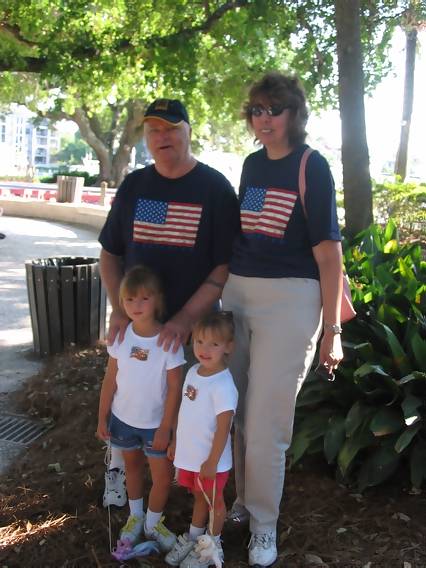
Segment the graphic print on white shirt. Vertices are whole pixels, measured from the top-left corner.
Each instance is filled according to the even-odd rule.
[[[176,467],[199,473],[202,463],[209,457],[215,432],[217,428],[217,415],[231,410],[235,413],[238,400],[238,393],[229,369],[224,370],[211,376],[205,377],[198,374],[199,364],[195,364],[188,372],[183,387],[183,393],[181,405],[179,412],[176,439],[176,447],[174,463]],[[217,471],[221,472],[228,471],[232,466],[231,438],[229,433],[226,445],[218,464]],[[196,394],[193,398],[194,390]]]
[[[293,191],[283,189],[273,188],[247,187],[241,206],[241,219],[242,231],[246,234],[250,234],[265,235],[274,238],[282,239],[284,235],[296,201],[298,194]]]
[[[119,345],[117,337],[113,345],[107,348],[109,355],[117,360],[117,389],[114,395],[111,408],[112,413],[123,422],[134,427],[147,429],[156,428],[160,425],[164,411],[164,405],[167,392],[167,371],[183,365],[185,361],[182,346],[176,354],[171,351],[165,352],[162,347],[157,346],[158,334],[154,337],[143,337],[135,334],[131,322],[126,329],[124,340]]]

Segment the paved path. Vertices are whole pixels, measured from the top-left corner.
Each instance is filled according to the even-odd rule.
[[[0,219],[0,232],[5,234],[6,238],[0,241],[0,416],[6,409],[10,410],[8,403],[9,394],[15,390],[19,389],[27,378],[38,372],[42,364],[33,351],[31,324],[29,312],[24,263],[28,260],[61,255],[99,257],[100,246],[97,240],[97,231],[55,222],[3,216]],[[0,439],[0,471],[7,465],[8,455]]]

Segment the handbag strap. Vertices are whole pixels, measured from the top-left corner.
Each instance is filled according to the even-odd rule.
[[[299,169],[299,191],[301,203],[305,217],[307,217],[307,213],[305,204],[306,182],[306,164],[308,159],[310,155],[313,151],[313,148],[307,147],[304,152],[301,159]]]

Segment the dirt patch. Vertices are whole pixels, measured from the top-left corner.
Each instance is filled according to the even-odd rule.
[[[106,359],[104,348],[72,352],[51,359],[42,373],[30,380],[15,400],[18,410],[51,422],[53,428],[28,450],[0,481],[0,568],[105,568],[120,565],[110,557],[108,512],[99,505],[103,489],[104,451],[95,436],[98,396]],[[346,568],[426,568],[426,500],[424,495],[412,495],[403,481],[372,490],[361,496],[353,490],[339,485],[323,463],[313,462],[287,474],[286,492],[279,524],[279,557],[276,567],[299,568],[314,566]],[[248,533],[242,528],[227,527],[224,532],[225,566],[234,568],[246,566]],[[187,530],[192,504],[184,489],[173,487],[167,511],[167,525],[178,533]],[[113,543],[127,516],[127,507],[110,509]],[[131,561],[121,566],[165,566],[163,559],[152,557]],[[227,503],[232,503],[232,484],[227,489]]]

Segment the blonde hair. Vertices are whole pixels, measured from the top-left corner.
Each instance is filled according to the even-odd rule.
[[[130,269],[124,276],[121,282],[119,290],[119,295],[120,303],[122,303],[125,296],[132,296],[136,295],[139,289],[143,288],[149,293],[155,296],[155,315],[157,319],[161,320],[165,313],[165,301],[163,287],[159,276],[149,268],[143,265],[139,265]]]
[[[213,335],[218,337],[225,342],[231,342],[234,338],[235,329],[233,319],[232,312],[220,311],[222,312],[213,312],[206,315],[196,322],[193,328],[193,337],[197,336],[211,330]]]

